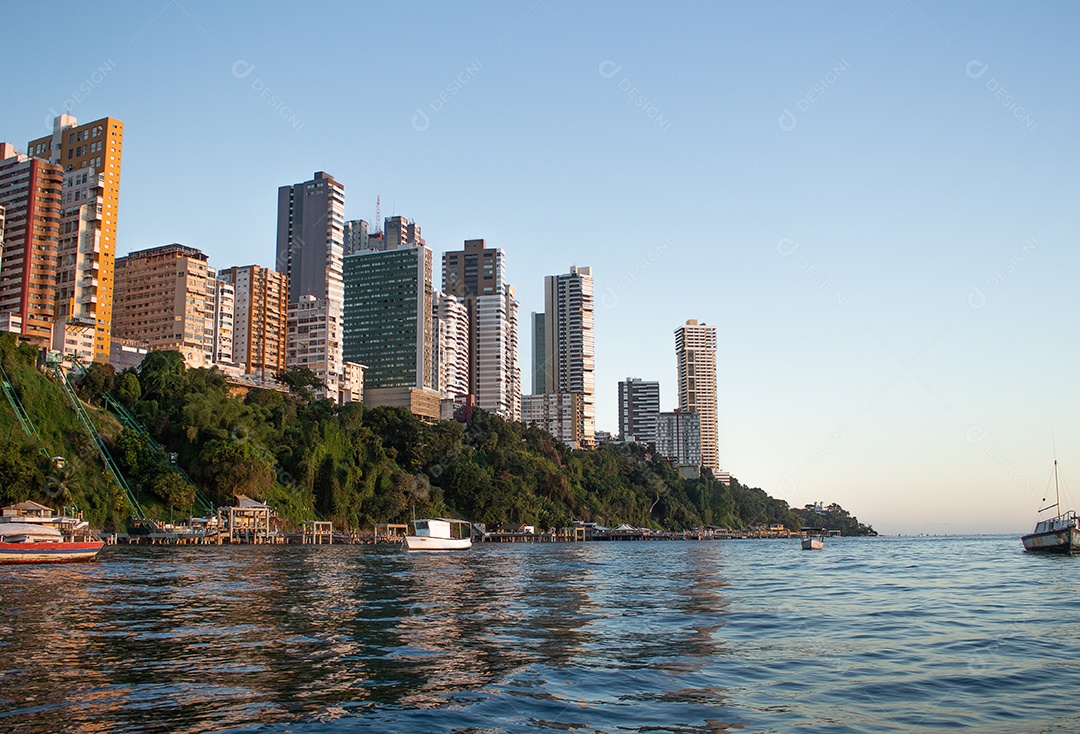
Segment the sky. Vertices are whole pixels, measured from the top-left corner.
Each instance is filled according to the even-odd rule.
[[[437,255],[475,237],[503,250],[520,305],[520,357],[525,392],[531,390],[529,313],[543,310],[542,277],[590,265],[595,279],[597,427],[617,432],[617,382],[629,376],[660,381],[663,410],[677,405],[673,330],[690,318],[718,327],[719,447],[722,469],[795,505],[835,501],[883,533],[1029,532],[1058,457],[1063,490],[1080,500],[1080,398],[1077,337],[1080,201],[1079,7],[1069,2],[633,3],[532,0],[480,3],[230,3],[174,1],[109,3],[107,14],[73,2],[49,11],[55,42],[35,31],[6,34],[0,138],[19,147],[50,131],[52,117],[67,110],[84,122],[109,115],[125,121],[118,253],[178,242],[203,249],[214,267],[273,263],[277,188],[327,171],[346,186],[346,217],[374,220],[376,196],[383,214],[414,218]],[[36,3],[7,2],[6,17],[31,19],[43,12]]]

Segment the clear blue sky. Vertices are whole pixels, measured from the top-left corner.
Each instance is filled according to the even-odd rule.
[[[528,312],[542,309],[542,278],[575,264],[593,266],[597,293],[597,427],[616,431],[616,382],[629,375],[660,380],[663,407],[675,405],[673,330],[689,317],[719,326],[720,462],[740,479],[792,502],[836,501],[885,532],[1022,532],[1030,527],[1051,470],[1055,442],[1063,477],[1080,500],[1080,399],[1077,339],[1080,195],[1078,9],[1073,3],[654,3],[584,3],[548,0],[477,4],[229,3],[112,2],[100,21],[86,5],[7,4],[8,32],[0,136],[22,148],[71,98],[82,121],[112,114],[126,122],[119,238],[120,253],[176,241],[202,248],[216,267],[273,261],[276,189],[324,169],[346,185],[346,216],[373,220],[376,194],[384,213],[414,217],[437,254],[476,236],[504,249],[521,304],[521,364],[530,389]],[[40,34],[51,23],[61,44]]]

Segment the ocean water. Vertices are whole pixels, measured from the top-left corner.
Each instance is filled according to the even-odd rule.
[[[1025,555],[1018,537],[830,539],[821,552],[801,552],[797,540],[481,545],[462,553],[410,554],[387,546],[108,547],[93,565],[0,568],[0,732],[347,732],[369,730],[385,732],[791,732],[1080,731],[1076,694],[1080,691],[1080,559]]]

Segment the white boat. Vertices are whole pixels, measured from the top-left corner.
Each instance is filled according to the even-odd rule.
[[[81,514],[56,516],[47,506],[28,501],[2,509],[0,516],[0,563],[48,563],[89,561],[96,557],[104,544],[89,528],[88,523],[82,519]]]
[[[453,533],[453,525],[459,525],[472,528],[469,522],[458,520],[440,518],[438,519],[419,519],[413,521],[415,535],[405,535],[406,544],[409,550],[414,551],[439,550],[462,550],[471,548],[471,529],[468,537],[455,537]]]
[[[821,538],[817,537],[810,537],[802,539],[801,544],[802,550],[823,550],[823,542]]]
[[[1061,553],[1071,555],[1080,553],[1080,521],[1075,510],[1061,511],[1060,504],[1057,463],[1055,458],[1054,465],[1055,504],[1040,508],[1039,513],[1054,509],[1060,513],[1053,517],[1037,521],[1034,532],[1021,536],[1025,550],[1033,552]]]

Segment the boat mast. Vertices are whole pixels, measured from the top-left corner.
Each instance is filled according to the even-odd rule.
[[[1061,512],[1060,502],[1058,482],[1058,463],[1055,457],[1054,464],[1055,494],[1055,505],[1059,511],[1059,516],[1065,513]]]

